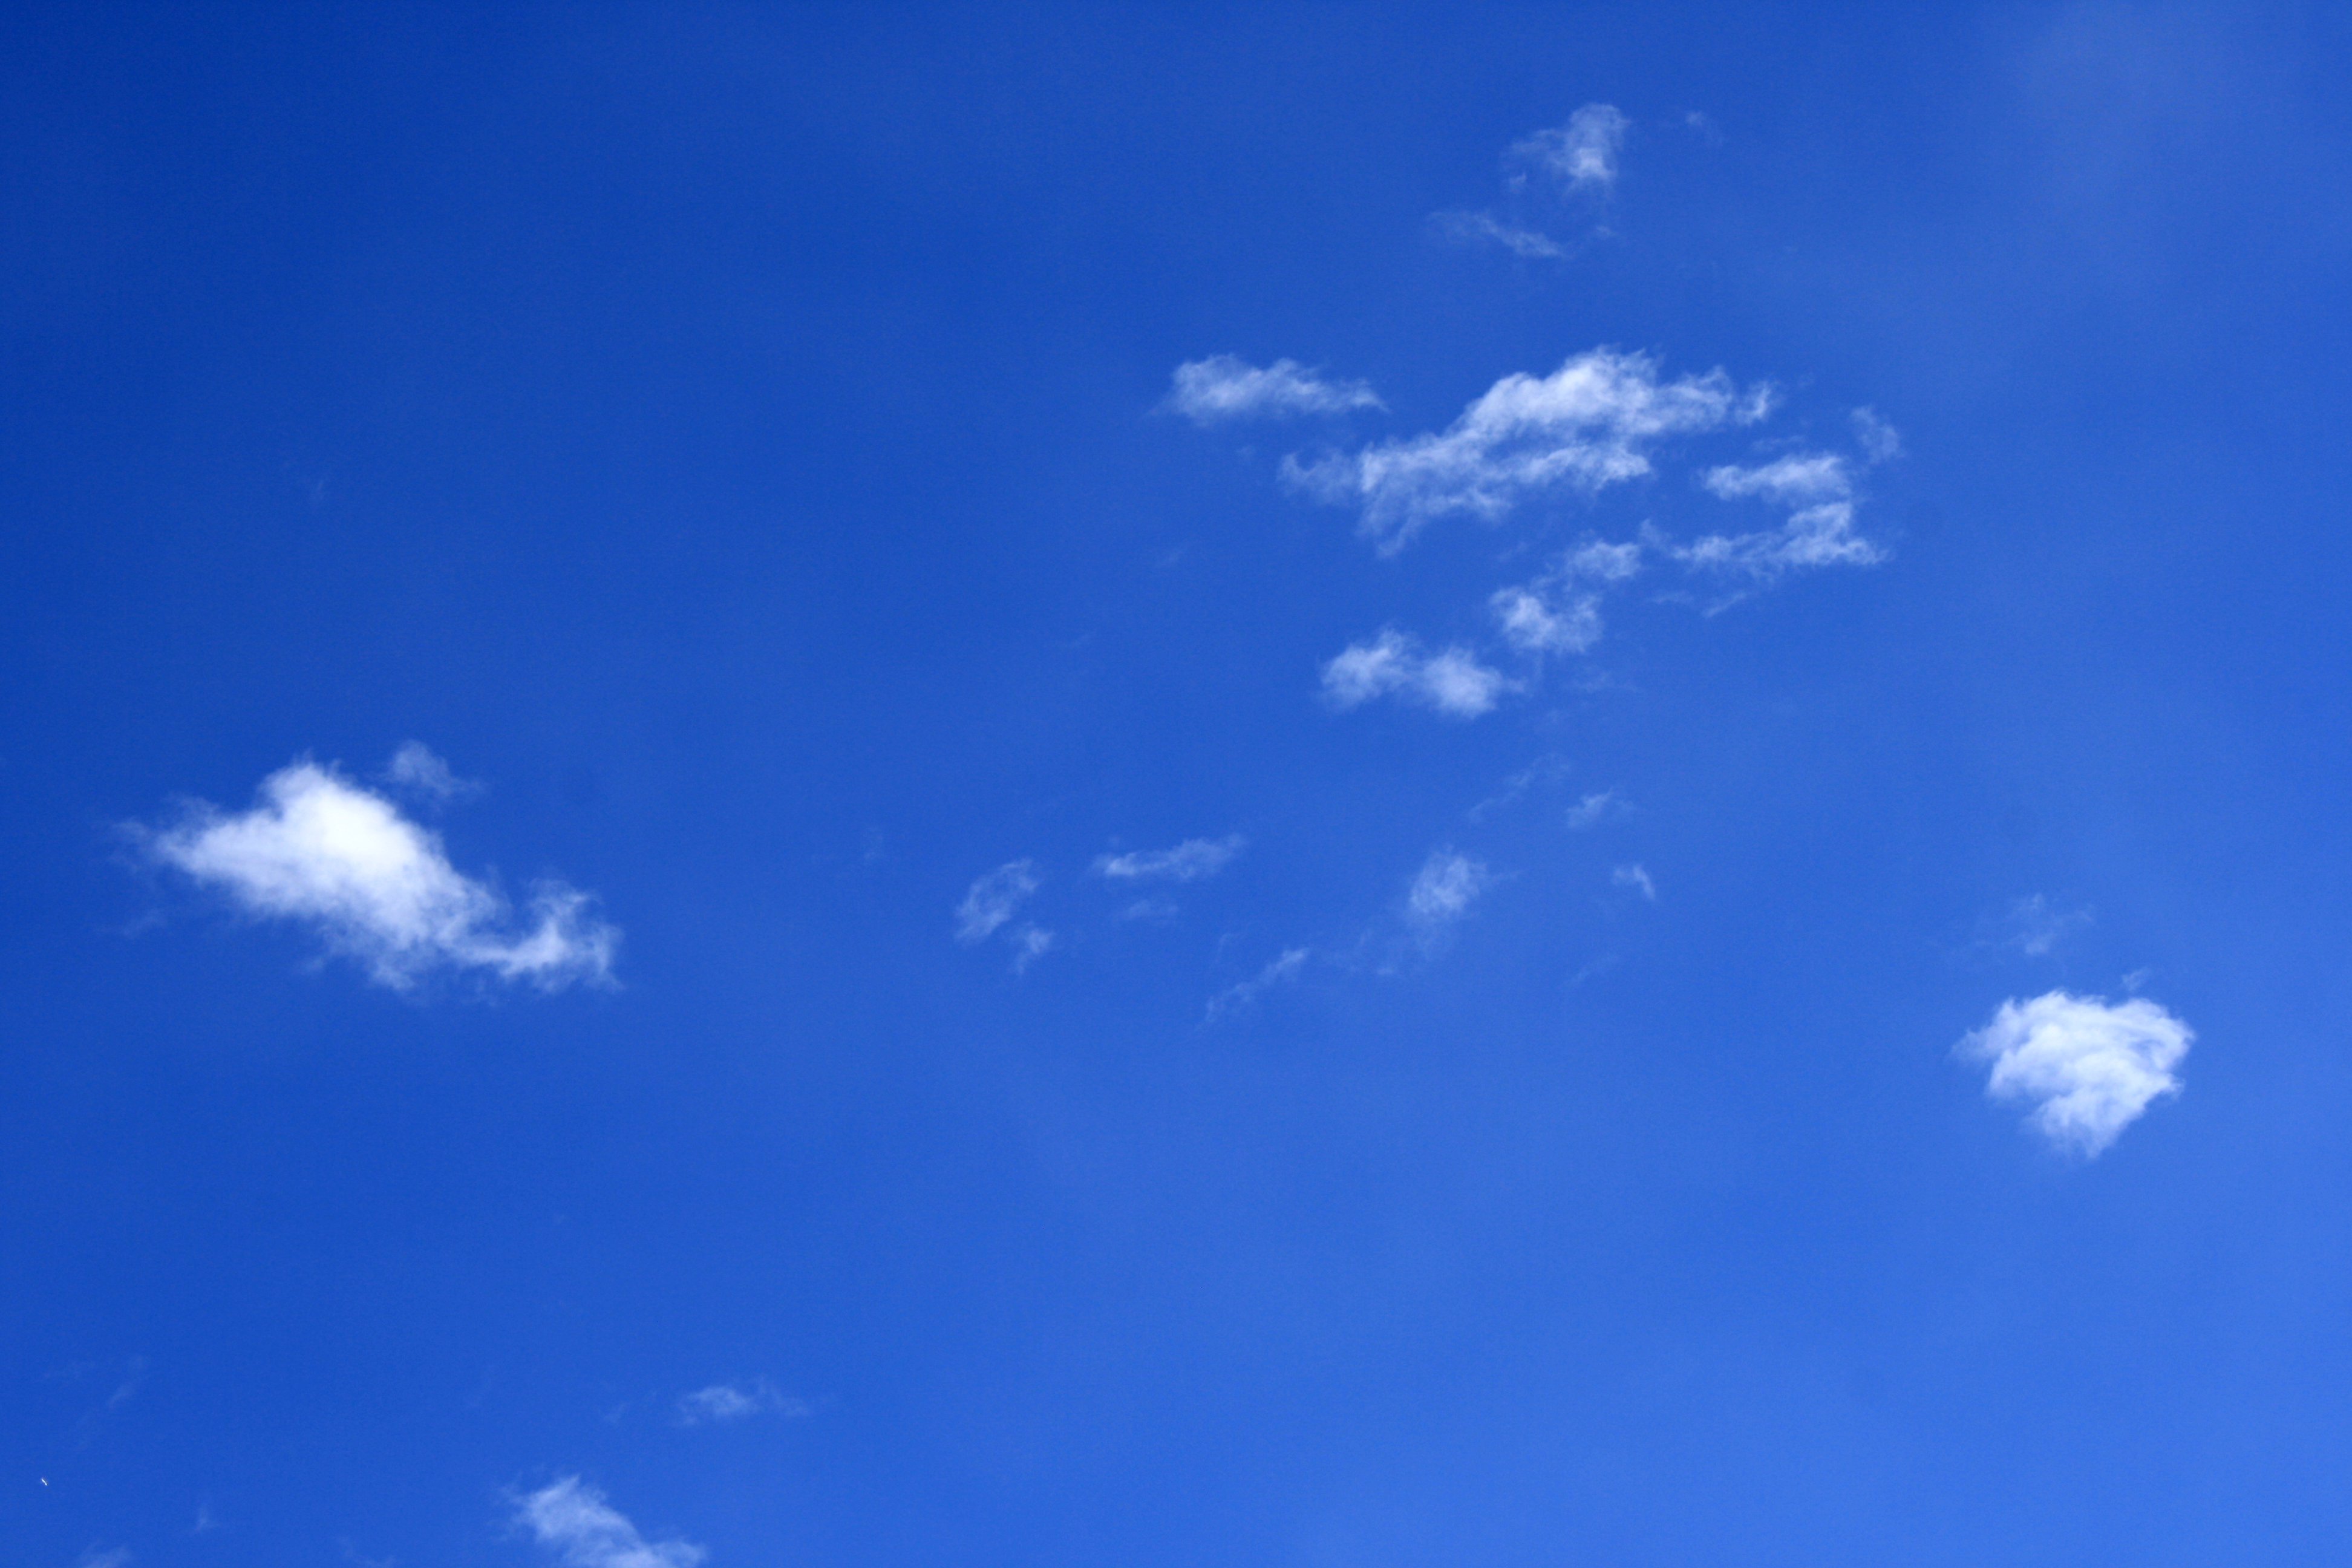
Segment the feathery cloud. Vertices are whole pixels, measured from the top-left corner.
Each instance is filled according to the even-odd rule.
[[[1365,382],[1330,380],[1286,357],[1265,368],[1255,367],[1233,354],[1221,354],[1181,364],[1173,373],[1171,388],[1164,405],[1202,426],[1245,418],[1279,418],[1309,414],[1338,414],[1363,408],[1379,409],[1385,405]]]
[[[674,1417],[679,1426],[691,1426],[710,1423],[730,1423],[770,1413],[793,1418],[810,1414],[811,1408],[805,1402],[786,1394],[762,1377],[745,1384],[716,1384],[685,1394],[677,1402]]]
[[[1551,375],[1507,374],[1483,394],[1444,431],[1372,444],[1353,454],[1332,453],[1307,464],[1288,457],[1282,469],[1286,482],[1320,501],[1360,508],[1360,529],[1381,554],[1393,554],[1432,520],[1460,514],[1494,523],[1530,499],[1567,488],[1589,494],[1651,473],[1650,449],[1665,437],[1761,419],[1771,405],[1769,387],[1740,393],[1721,369],[1664,382],[1650,356],[1601,348],[1573,356]]]
[[[1193,838],[1164,850],[1099,856],[1094,863],[1095,873],[1110,879],[1133,880],[1162,879],[1184,883],[1215,876],[1241,852],[1246,841],[1238,834],[1220,839]]]
[[[1433,850],[1413,879],[1407,895],[1407,915],[1424,933],[1439,931],[1463,919],[1493,880],[1486,865],[1446,847]]]
[[[552,1551],[565,1568],[694,1568],[706,1555],[703,1548],[682,1540],[648,1542],[627,1518],[610,1506],[601,1491],[572,1475],[516,1500],[515,1521],[531,1531],[537,1543]]]
[[[1336,709],[1349,710],[1382,696],[1395,695],[1456,719],[1471,719],[1490,711],[1509,683],[1499,672],[1478,663],[1474,654],[1456,646],[1425,657],[1414,638],[1389,627],[1370,642],[1352,645],[1326,663],[1322,674],[1323,695]]]
[[[1509,158],[1525,170],[1543,174],[1566,192],[1591,191],[1604,195],[1611,192],[1619,174],[1619,160],[1631,121],[1612,104],[1590,103],[1575,110],[1564,125],[1539,131],[1513,146]],[[1511,183],[1515,189],[1525,184],[1527,173],[1516,174]]]
[[[2099,1154],[2157,1098],[2178,1093],[2182,1086],[2175,1071],[2194,1039],[2192,1029],[2156,1003],[2137,997],[2113,1005],[2102,997],[2081,997],[2055,990],[2027,1001],[2006,1000],[1987,1026],[1964,1037],[1955,1050],[1963,1059],[1990,1064],[1987,1093],[1996,1100],[2033,1101],[2027,1121],[2053,1144],[2088,1157]]]
[[[1837,564],[1869,565],[1885,559],[1882,549],[1854,531],[1853,484],[1844,459],[1836,454],[1793,454],[1754,467],[1723,466],[1707,470],[1701,482],[1711,493],[1723,500],[1758,499],[1795,508],[1784,527],[1737,535],[1710,535],[1674,552],[1685,565],[1769,579],[1790,569]]]
[[[969,945],[982,942],[1006,924],[1041,885],[1033,860],[1025,858],[1010,862],[975,880],[956,910],[958,941]]]
[[[394,804],[332,769],[301,761],[266,778],[254,808],[234,815],[198,802],[169,828],[135,830],[150,856],[222,893],[251,914],[307,923],[333,952],[363,963],[377,983],[404,989],[436,968],[478,971],[553,991],[577,982],[607,983],[620,932],[589,914],[590,897],[553,879],[535,885],[526,922],[518,924],[498,889],[454,868],[437,835],[404,817]]]
[[[483,787],[478,782],[460,778],[441,757],[421,743],[412,740],[404,743],[394,754],[385,775],[391,783],[435,800],[444,802],[478,792]]]
[[[1644,867],[1638,863],[1629,863],[1616,866],[1612,872],[1612,885],[1634,889],[1645,901],[1657,902],[1658,895],[1654,881]]]
[[[1236,1011],[1252,1005],[1266,991],[1295,977],[1304,967],[1310,955],[1309,949],[1302,947],[1286,950],[1251,978],[1239,982],[1213,996],[1207,1005],[1206,1021],[1213,1022]]]
[[[1489,243],[1497,245],[1526,259],[1565,259],[1573,254],[1570,247],[1540,232],[1507,224],[1488,212],[1450,211],[1432,215],[1431,225],[1440,236],[1455,242],[1474,244]]]
[[[1624,802],[1612,791],[1587,793],[1567,811],[1566,823],[1570,829],[1580,831],[1591,828],[1612,816],[1621,814],[1627,809]]]

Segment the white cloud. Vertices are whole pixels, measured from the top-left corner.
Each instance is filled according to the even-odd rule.
[[[1465,916],[1478,897],[1491,885],[1492,877],[1485,864],[1448,848],[1434,849],[1415,877],[1407,895],[1407,912],[1414,923],[1427,931],[1447,927]]]
[[[1564,190],[1610,193],[1619,174],[1619,159],[1631,121],[1612,105],[1593,102],[1576,110],[1565,125],[1538,132],[1511,148],[1512,159],[1550,177]],[[1524,174],[1513,181],[1515,186],[1524,183]]]
[[[599,1490],[574,1476],[562,1478],[543,1489],[517,1499],[515,1521],[531,1531],[537,1543],[552,1551],[566,1568],[694,1568],[706,1555],[703,1548],[682,1540],[648,1542],[627,1518],[610,1506]]]
[[[483,786],[478,782],[458,777],[444,760],[420,742],[410,741],[404,743],[394,754],[385,775],[391,783],[438,801],[446,801],[478,792]]]
[[[1383,554],[1393,553],[1431,520],[1462,513],[1494,523],[1528,499],[1564,488],[1590,493],[1652,472],[1648,450],[1664,437],[1760,419],[1770,406],[1769,388],[1740,394],[1723,370],[1664,383],[1649,356],[1601,348],[1571,357],[1550,376],[1506,375],[1477,399],[1444,431],[1376,443],[1353,455],[1331,454],[1308,465],[1286,458],[1284,479],[1319,500],[1360,508],[1360,529]]]
[[[1587,793],[1568,811],[1566,819],[1569,828],[1580,831],[1593,827],[1611,816],[1621,814],[1627,809],[1622,800],[1612,791]]]
[[[1533,585],[1501,588],[1490,597],[1490,605],[1506,639],[1521,653],[1582,652],[1599,641],[1604,628],[1597,595],[1586,594],[1561,600],[1548,599]]]
[[[1261,369],[1228,353],[1181,363],[1173,373],[1171,390],[1164,405],[1202,426],[1246,418],[1277,418],[1307,414],[1330,414],[1385,406],[1364,381],[1331,381],[1287,358]]]
[[[454,868],[436,834],[405,818],[391,802],[326,768],[304,761],[266,778],[256,807],[234,816],[198,802],[176,826],[140,833],[153,858],[227,895],[253,914],[308,922],[334,952],[363,963],[378,983],[403,989],[438,967],[477,970],[555,990],[578,981],[606,983],[619,935],[617,929],[588,915],[589,896],[552,879],[535,886],[527,921],[518,926],[499,892]]]
[[[134,1561],[134,1554],[127,1545],[102,1551],[93,1547],[86,1551],[78,1561],[77,1568],[125,1568]]]
[[[1241,852],[1246,841],[1238,834],[1220,839],[1191,838],[1169,849],[1101,856],[1093,863],[1096,873],[1108,879],[1125,880],[1163,879],[1183,883],[1215,876]]]
[[[1720,500],[1756,497],[1799,505],[1826,500],[1850,499],[1853,486],[1843,458],[1834,454],[1792,454],[1756,467],[1719,466],[1706,472],[1701,482]]]
[[[1478,663],[1473,653],[1456,646],[1425,657],[1414,639],[1391,628],[1383,630],[1372,642],[1352,645],[1327,663],[1321,675],[1325,699],[1340,710],[1351,709],[1381,696],[1395,695],[1457,719],[1475,718],[1490,710],[1509,683],[1499,672]]]
[[[1268,963],[1254,977],[1238,983],[1212,998],[1207,1006],[1206,1019],[1213,1022],[1236,1010],[1251,1005],[1267,990],[1293,978],[1303,969],[1310,955],[1309,950],[1302,947],[1286,950]]]
[[[793,1418],[810,1414],[811,1407],[803,1401],[786,1395],[765,1379],[756,1379],[747,1384],[715,1384],[679,1396],[674,1416],[679,1426],[689,1426],[710,1423],[728,1423],[772,1413]]]
[[[1023,973],[1037,959],[1055,946],[1056,937],[1053,931],[1025,922],[1011,930],[1007,936],[1014,950],[1013,966],[1014,973]]]
[[[2088,909],[2063,910],[2053,908],[2044,895],[2039,893],[2017,900],[2009,907],[2003,923],[2007,929],[2005,943],[2030,957],[2046,956],[2074,931],[2092,925],[2094,917]]]
[[[2153,1002],[2138,998],[2110,1005],[2104,997],[2079,997],[2055,990],[2026,1002],[2004,1001],[1990,1025],[1967,1036],[1955,1049],[1962,1058],[1991,1064],[1987,1091],[1993,1099],[2033,1101],[2028,1121],[2053,1143],[2088,1157],[2101,1153],[2156,1098],[2179,1092],[2181,1083],[2174,1071],[2195,1038],[2189,1026]]]
[[[1769,579],[1790,569],[1841,564],[1867,565],[1885,560],[1884,551],[1853,530],[1853,479],[1843,457],[1832,454],[1792,454],[1755,467],[1725,466],[1707,470],[1701,482],[1721,500],[1759,499],[1796,508],[1783,528],[1734,535],[1712,534],[1674,552],[1686,566]]]
[[[988,938],[1007,923],[1041,884],[1033,861],[1025,858],[1008,863],[975,880],[956,910],[958,942],[972,945]]]
[[[1495,243],[1527,259],[1565,259],[1572,254],[1569,247],[1539,232],[1506,224],[1488,212],[1451,211],[1434,215],[1430,222],[1443,237],[1462,243]]]
[[[1864,406],[1853,409],[1850,417],[1857,442],[1868,460],[1874,463],[1889,461],[1902,455],[1903,447],[1899,432],[1871,407]]]
[[[1658,896],[1654,881],[1644,867],[1637,863],[1619,865],[1612,870],[1612,880],[1613,885],[1635,889],[1646,901],[1656,902]]]

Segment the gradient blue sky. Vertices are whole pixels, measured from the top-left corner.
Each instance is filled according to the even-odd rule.
[[[2352,1556],[2352,1118],[2346,367],[2352,360],[2352,26],[2324,6],[1641,6],[1570,7],[303,9],[8,7],[0,28],[0,1568],[1295,1565],[2318,1563]]]

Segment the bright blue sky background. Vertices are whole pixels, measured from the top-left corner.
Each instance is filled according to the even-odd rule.
[[[378,12],[11,8],[0,45],[0,1568],[258,1564],[793,1564],[2320,1563],[2352,1552],[2352,1215],[2346,599],[2352,32],[2330,8],[1641,6],[1578,9]],[[451,865],[518,905],[557,875],[622,933],[608,984],[542,990],[455,963],[388,986],[309,920],[257,918],[159,847],[305,756],[440,835]],[[1647,478],[1428,528],[1387,559],[1278,465],[1444,428],[1489,386],[1605,344],[1780,391],[1770,422],[1656,445]],[[1484,606],[1576,539],[1771,525],[1702,491],[1706,468],[1854,446],[1865,405],[1905,447],[1858,479],[1856,525],[1885,559],[1789,574],[1731,604],[1654,550],[1584,654],[1516,661]],[[2011,997],[2147,996],[2197,1032],[2178,1081],[2095,1159],[2052,1147],[1952,1047]],[[1522,681],[1475,719],[1322,695],[1326,661],[1390,626]],[[1370,384],[1386,411],[1197,426],[1164,405],[1177,365],[1223,353]],[[1508,191],[1509,148],[1592,102],[1623,111],[1614,181]],[[955,935],[973,880],[1026,859],[1042,955]],[[1117,887],[1097,857],[1241,836],[1215,878]],[[1483,872],[1458,919],[1415,919],[1408,889],[1447,854]],[[483,788],[438,803],[383,775],[411,740]],[[1564,258],[1464,241],[1439,215],[1486,212],[1552,237]],[[757,1409],[699,1421],[687,1397],[725,1386]],[[530,1496],[579,1503],[562,1529],[520,1517]]]

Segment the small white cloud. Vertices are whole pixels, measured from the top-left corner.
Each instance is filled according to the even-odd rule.
[[[1463,919],[1493,879],[1485,864],[1453,850],[1443,847],[1433,851],[1414,878],[1407,896],[1407,913],[1413,922],[1426,932],[1440,930]]]
[[[1646,901],[1656,902],[1658,896],[1654,881],[1644,867],[1637,863],[1629,863],[1613,868],[1612,874],[1612,885],[1635,889]]]
[[[1181,363],[1172,374],[1172,387],[1164,405],[1202,426],[1247,418],[1276,418],[1312,414],[1335,414],[1385,405],[1364,381],[1331,381],[1287,358],[1260,369],[1229,353]]]
[[[498,890],[455,869],[436,834],[404,817],[391,802],[326,768],[305,761],[266,778],[256,807],[233,816],[199,802],[173,827],[136,832],[153,858],[225,893],[249,913],[309,923],[333,952],[361,961],[378,983],[403,989],[438,967],[478,970],[554,991],[575,982],[606,983],[620,932],[588,914],[589,897],[556,880],[536,885],[527,922],[518,927]]]
[[[1581,653],[1599,641],[1604,629],[1598,596],[1588,593],[1561,600],[1549,599],[1533,585],[1501,588],[1490,597],[1490,606],[1507,640],[1520,653]]]
[[[1295,977],[1304,967],[1310,955],[1309,950],[1302,947],[1286,950],[1267,964],[1254,977],[1238,983],[1212,998],[1207,1005],[1206,1019],[1212,1022],[1251,1005],[1266,991]]]
[[[1433,215],[1430,223],[1443,237],[1460,243],[1497,245],[1526,259],[1564,259],[1573,254],[1569,247],[1540,232],[1508,225],[1486,212],[1451,211]]]
[[[1383,630],[1372,642],[1352,645],[1326,664],[1321,676],[1325,700],[1344,711],[1382,696],[1395,695],[1457,719],[1471,719],[1490,711],[1509,683],[1499,672],[1480,664],[1470,651],[1455,647],[1424,658],[1416,640],[1391,628]]]
[[[703,1548],[682,1540],[647,1541],[628,1519],[609,1505],[602,1492],[572,1475],[516,1500],[515,1522],[530,1531],[537,1543],[551,1551],[566,1568],[694,1568],[706,1555]]]
[[[1996,1100],[2033,1101],[2028,1121],[2054,1144],[2089,1158],[2102,1152],[2156,1098],[2179,1093],[2181,1084],[2174,1071],[2195,1038],[2189,1026],[2157,1004],[2140,997],[2112,1005],[2102,997],[2079,997],[2055,990],[2026,1002],[2005,1001],[1989,1026],[1966,1037],[1955,1049],[1963,1059],[1991,1064],[1987,1092]]]
[[[446,761],[421,743],[412,740],[404,743],[394,754],[385,775],[391,783],[432,799],[445,802],[478,792],[483,786],[478,782],[458,777]]]
[[[1469,405],[1445,431],[1372,444],[1354,454],[1331,454],[1308,464],[1286,458],[1284,481],[1320,501],[1360,508],[1360,529],[1383,555],[1394,553],[1431,520],[1465,514],[1492,524],[1530,499],[1564,489],[1589,493],[1651,473],[1650,449],[1664,438],[1760,419],[1769,408],[1769,388],[1740,393],[1722,370],[1664,382],[1649,356],[1601,348],[1571,357],[1550,376],[1507,375]]]
[[[1246,841],[1238,834],[1217,839],[1198,838],[1187,840],[1169,849],[1101,856],[1094,862],[1094,869],[1099,876],[1118,880],[1165,879],[1187,883],[1215,876],[1241,852]]]
[[[1606,195],[1612,188],[1620,172],[1620,155],[1631,123],[1626,117],[1612,104],[1591,103],[1576,110],[1565,125],[1538,132],[1511,148],[1512,160],[1549,177],[1566,192],[1591,191]],[[1524,174],[1514,179],[1514,186],[1524,183]]]
[[[78,1561],[78,1568],[126,1568],[134,1561],[134,1554],[126,1545],[102,1551],[94,1547],[85,1551]]]
[[[1568,827],[1580,831],[1591,828],[1612,816],[1622,815],[1627,808],[1622,798],[1612,791],[1587,793],[1567,811],[1566,820]]]
[[[1706,472],[1701,482],[1721,500],[1755,497],[1798,505],[1850,498],[1853,486],[1843,458],[1834,454],[1794,454],[1756,467],[1719,466]]]
[[[804,1402],[783,1394],[765,1379],[756,1379],[748,1384],[715,1384],[681,1395],[676,1404],[675,1421],[681,1426],[735,1422],[771,1413],[793,1418],[810,1415],[811,1407]]]
[[[1850,418],[1857,442],[1868,461],[1877,463],[1889,461],[1902,455],[1903,447],[1899,433],[1871,407],[1862,406],[1852,411]]]
[[[975,880],[956,910],[958,942],[973,945],[990,937],[1009,921],[1041,884],[1033,860],[1025,858],[1008,863]]]
[[[1676,559],[1692,568],[1769,581],[1790,570],[1836,565],[1873,565],[1886,560],[1885,551],[1854,531],[1853,504],[1838,501],[1808,507],[1794,513],[1782,528],[1733,535],[1711,534],[1674,552]]]
[[[1055,945],[1056,938],[1055,932],[1024,922],[1008,934],[1014,952],[1013,966],[1015,973],[1024,973],[1035,960],[1048,952]]]

